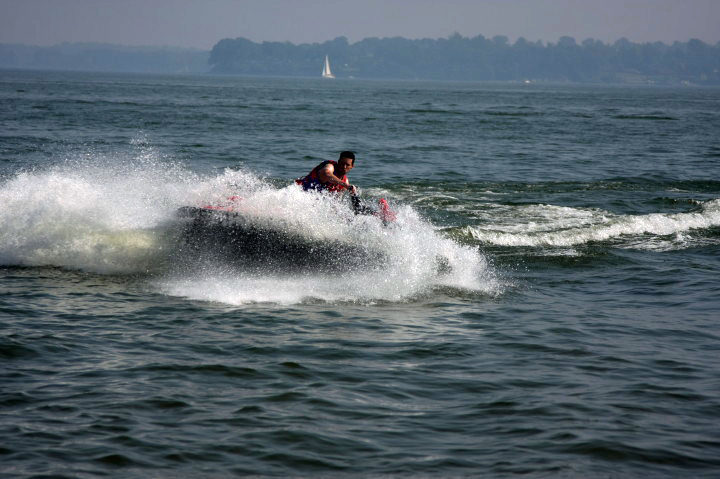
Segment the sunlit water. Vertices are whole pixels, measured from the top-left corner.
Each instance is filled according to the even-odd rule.
[[[0,345],[1,371],[0,472],[6,477],[88,477],[367,476],[715,477],[719,472],[720,350],[720,89],[344,81],[1,72],[0,77]],[[382,259],[331,269],[246,263],[189,247],[179,207],[215,204],[239,195],[244,221],[336,247],[335,264],[356,246],[382,253]],[[346,202],[302,191],[291,181],[345,148],[357,151],[358,162],[350,177],[370,202],[386,197],[398,218],[389,225],[374,216],[354,216]]]

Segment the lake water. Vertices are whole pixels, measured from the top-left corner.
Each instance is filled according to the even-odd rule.
[[[288,477],[718,477],[720,467],[720,89],[520,84],[486,84],[2,71],[0,75],[0,468],[3,477],[223,477],[248,475]],[[239,194],[253,222],[275,221],[288,231],[337,247],[337,262],[355,244],[383,252],[383,260],[330,271],[225,260],[187,249],[176,212],[181,207],[214,203]],[[387,227],[375,217],[354,217],[343,202],[301,191],[291,181],[347,148],[358,154],[350,177],[366,198],[386,197],[398,219]]]

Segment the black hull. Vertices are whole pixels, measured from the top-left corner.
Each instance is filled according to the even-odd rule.
[[[183,223],[184,253],[198,260],[210,259],[224,262],[231,261],[242,265],[265,269],[310,271],[321,270],[339,271],[349,269],[373,267],[382,264],[385,256],[381,252],[359,245],[309,239],[298,234],[253,222],[239,213],[215,209],[192,207],[179,208],[178,214]]]

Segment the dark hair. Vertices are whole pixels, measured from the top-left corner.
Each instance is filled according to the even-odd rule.
[[[339,160],[344,159],[342,158],[347,158],[352,160],[352,165],[354,166],[355,159],[355,155],[354,152],[350,151],[342,151],[339,156]]]

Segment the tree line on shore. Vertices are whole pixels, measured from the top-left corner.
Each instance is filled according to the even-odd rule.
[[[555,43],[532,42],[521,38],[512,43],[504,36],[486,38],[481,35],[470,38],[455,34],[441,39],[369,38],[351,44],[344,36],[320,43],[296,45],[288,42],[254,42],[244,38],[222,39],[210,51],[167,47],[133,47],[103,44],[64,44],[47,47],[6,44],[0,44],[0,68],[166,73],[208,73],[310,77],[319,77],[325,55],[330,57],[333,73],[340,78],[406,79],[474,81],[517,81],[720,85],[720,44],[710,45],[696,39],[670,44],[656,43],[634,43],[624,38],[610,44],[588,38],[579,44],[571,37],[562,37]]]
[[[339,77],[479,81],[615,82],[671,84],[675,83],[720,84],[720,44],[710,45],[696,39],[669,45],[662,43],[634,43],[624,38],[609,45],[591,38],[578,43],[571,37],[561,37],[557,43],[530,42],[522,37],[511,44],[505,36],[486,38],[481,35],[471,38],[455,34],[441,39],[370,38],[351,44],[343,36],[321,43],[295,45],[288,42],[253,42],[245,38],[223,39],[212,48],[209,59],[211,71],[217,73],[293,76],[319,76],[324,56],[330,55],[333,72]]]

